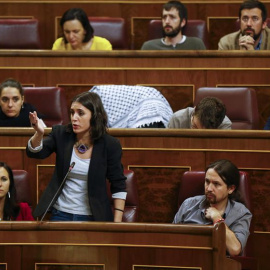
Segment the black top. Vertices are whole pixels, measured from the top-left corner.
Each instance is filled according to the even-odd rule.
[[[36,108],[32,105],[28,103],[23,103],[23,106],[18,117],[9,117],[5,115],[0,106],[0,127],[31,127],[30,121],[29,118],[29,112],[37,111],[36,110]],[[39,113],[38,116],[40,117]]]

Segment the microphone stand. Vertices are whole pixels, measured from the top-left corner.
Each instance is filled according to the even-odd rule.
[[[50,203],[43,215],[40,221],[41,222],[42,222],[45,216],[53,203],[55,199],[58,195],[65,183],[68,175],[69,175],[70,172],[73,168],[75,164],[75,162],[72,162],[69,168],[67,173],[64,178],[58,189]]]

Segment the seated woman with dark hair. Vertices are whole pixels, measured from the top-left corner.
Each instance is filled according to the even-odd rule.
[[[29,112],[33,112],[37,110],[33,105],[24,102],[24,92],[20,82],[10,78],[1,83],[0,88],[0,127],[32,127],[29,118]],[[43,121],[42,122],[45,128],[45,125]]]
[[[0,162],[0,220],[11,221],[9,220],[24,221],[32,221],[34,220],[31,209],[27,203],[21,203],[17,204],[16,199],[16,191],[14,181],[13,173],[10,167],[4,162]]]
[[[59,38],[54,42],[52,50],[87,50],[85,51],[94,50],[112,50],[112,46],[110,42],[106,39],[98,36],[94,36],[94,30],[89,21],[87,14],[82,9],[78,8],[73,8],[66,11],[63,15],[60,21],[60,25],[63,33],[63,37]]]

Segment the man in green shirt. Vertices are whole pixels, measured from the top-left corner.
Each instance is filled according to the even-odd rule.
[[[141,50],[206,50],[205,46],[202,40],[196,37],[188,37],[182,34],[182,30],[185,26],[187,22],[187,10],[185,6],[179,1],[170,1],[163,6],[162,17],[162,22],[164,38],[151,40],[144,43]]]

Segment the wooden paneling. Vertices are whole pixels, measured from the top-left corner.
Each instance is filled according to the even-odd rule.
[[[83,264],[65,263],[37,263],[35,264],[36,268],[35,270],[105,270],[105,265],[91,264]]]
[[[270,247],[270,233],[268,232],[259,232],[255,234],[255,241],[254,254],[258,259],[259,265],[258,270],[265,270],[269,268],[269,261],[270,251],[269,253]]]
[[[149,30],[148,31],[149,22],[154,19],[160,19],[160,16],[156,17],[144,17],[146,18],[140,17],[135,17],[131,18],[131,27],[132,27],[131,31],[133,40],[132,39],[133,49],[138,50],[140,50],[144,42],[148,40]]]
[[[148,222],[164,222],[166,219],[166,222],[171,223],[178,209],[178,191],[179,191],[181,175],[186,171],[189,170],[189,167],[165,166],[158,166],[158,171],[156,166],[146,166],[142,167],[134,165],[135,166],[129,166],[130,169],[134,171],[136,176],[138,187],[139,203],[140,207],[139,216],[139,221]],[[155,202],[155,206],[154,207],[153,202]],[[168,179],[172,179],[169,182]]]

